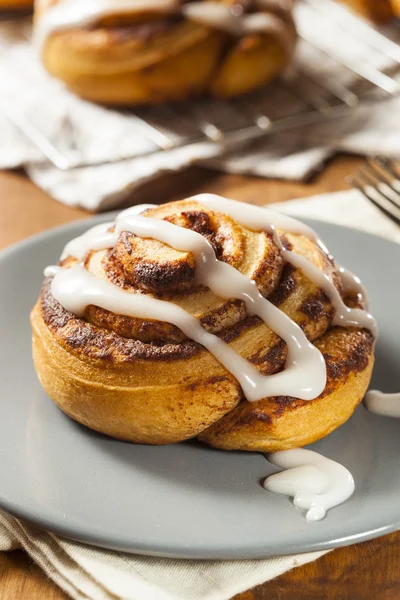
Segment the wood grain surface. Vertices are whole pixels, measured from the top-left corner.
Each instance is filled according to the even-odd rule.
[[[291,571],[254,589],[238,595],[234,600],[400,600],[400,532],[382,538],[330,552],[317,561]],[[190,194],[209,191],[226,195],[236,199],[259,205],[320,193],[345,189],[344,177],[354,171],[360,163],[360,159],[353,157],[340,157],[329,164],[327,168],[310,183],[302,184],[235,175],[221,175],[215,172],[192,168],[180,174],[161,178],[141,189],[132,202],[163,201],[178,199]],[[88,216],[88,212],[62,205],[34,186],[21,172],[0,172],[0,247],[4,247],[28,236],[54,226]],[[61,600],[67,598],[21,550],[0,554],[0,600]]]

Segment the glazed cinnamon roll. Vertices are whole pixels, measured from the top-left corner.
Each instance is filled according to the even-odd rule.
[[[163,444],[178,442],[198,436],[200,440],[218,448],[268,452],[306,445],[330,433],[350,417],[368,387],[372,369],[375,328],[373,317],[361,308],[366,296],[357,278],[337,266],[313,230],[292,219],[264,209],[205,194],[194,198],[155,207],[144,205],[121,213],[114,222],[98,226],[67,245],[57,266],[48,268],[39,299],[31,314],[34,364],[44,389],[65,413],[84,425],[111,436],[136,443]]]
[[[50,73],[63,81],[74,92],[84,98],[101,103],[121,105],[150,104],[172,101],[178,101],[205,94],[220,97],[236,96],[253,90],[265,84],[281,71],[290,59],[297,39],[289,0],[206,0],[202,1],[182,0],[99,0],[89,3],[79,0],[37,0],[35,21],[36,43],[45,66]]]

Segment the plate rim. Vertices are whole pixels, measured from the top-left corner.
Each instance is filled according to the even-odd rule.
[[[346,547],[400,531],[400,513],[397,521],[390,525],[374,528],[360,533],[350,534],[334,540],[309,543],[299,542],[289,545],[283,555],[281,550],[277,551],[277,547],[252,546],[250,551],[248,546],[238,547],[234,549],[217,548],[213,550],[186,549],[184,554],[173,550],[166,544],[161,544],[157,547],[150,548],[144,544],[135,543],[135,548],[118,542],[114,543],[106,540],[106,536],[85,533],[83,537],[72,529],[73,527],[53,525],[51,521],[41,516],[26,516],[23,510],[14,509],[11,503],[3,502],[0,498],[0,510],[4,510],[13,516],[46,532],[55,534],[68,540],[82,543],[94,547],[144,556],[185,560],[254,560],[275,557],[281,555],[288,556],[313,552],[322,552],[342,547]]]

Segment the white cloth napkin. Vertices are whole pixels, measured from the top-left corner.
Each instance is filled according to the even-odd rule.
[[[23,523],[0,510],[0,550],[24,549],[52,580],[74,599],[85,600],[227,600],[236,594],[269,580],[293,568],[319,558],[324,552],[317,552],[293,556],[281,556],[263,560],[211,561],[177,560],[127,554],[100,549],[64,539]],[[350,226],[377,234],[400,242],[400,229],[364,198],[358,191],[351,191],[320,195],[276,205],[273,208],[301,217],[310,217]]]
[[[195,162],[223,171],[289,179],[303,179],[320,167],[328,157],[340,150],[364,154],[380,154],[394,155],[400,153],[400,137],[394,124],[400,121],[400,99],[391,98],[372,106],[368,105],[352,111],[347,117],[270,136],[244,150],[206,142],[101,166],[80,168],[67,172],[56,169],[9,119],[24,120],[37,128],[63,152],[84,162],[107,161],[156,148],[150,130],[132,113],[106,109],[80,100],[44,72],[29,42],[30,24],[25,22],[0,23],[0,168],[10,168],[25,165],[29,175],[36,184],[64,203],[83,207],[93,211],[109,209],[126,200],[139,185],[165,171],[177,171]],[[299,31],[332,49],[335,53],[360,65],[392,66],[392,62],[357,38],[346,33],[353,17],[346,17],[339,26],[325,15],[299,2],[295,9]],[[355,79],[351,72],[307,43],[299,42],[292,75],[295,90],[301,87],[313,98],[318,91],[302,73],[309,73],[337,86],[349,83]],[[308,107],[281,85],[271,84],[262,102],[263,111],[271,118],[293,114]],[[183,119],[181,108],[174,115],[166,107],[150,112],[154,123],[175,140],[185,139],[193,130],[193,118]],[[212,103],[207,103],[201,107],[191,105],[193,111],[203,110],[206,119],[222,121],[228,128],[243,122],[243,108],[235,109],[230,104],[222,110]],[[394,38],[400,37],[400,31],[393,26],[388,33]]]

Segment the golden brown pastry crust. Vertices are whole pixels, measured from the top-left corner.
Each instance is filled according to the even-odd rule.
[[[151,28],[138,30],[137,26],[143,23],[136,17],[118,16],[104,20],[96,27],[55,32],[45,43],[42,59],[49,72],[62,80],[76,94],[96,102],[119,105],[152,104],[181,100],[208,93],[220,97],[236,96],[253,90],[266,83],[282,70],[290,59],[294,45],[295,33],[294,25],[290,15],[285,17],[289,38],[293,38],[293,44],[288,47],[273,34],[251,34],[237,40],[223,32],[184,20],[177,21],[164,16],[160,24],[152,15]],[[44,13],[60,0],[39,0],[36,5],[36,21],[39,22]],[[217,0],[223,3],[231,4],[233,0]]]
[[[237,381],[210,353],[171,324],[120,316],[94,306],[87,307],[84,319],[76,317],[61,307],[51,294],[50,279],[45,280],[40,297],[32,312],[33,354],[36,369],[43,386],[52,399],[71,417],[92,428],[118,438],[139,443],[162,444],[181,441],[199,435],[202,441],[220,448],[271,451],[307,444],[326,435],[349,418],[367,389],[373,362],[372,335],[364,330],[331,328],[334,310],[327,296],[294,267],[285,265],[271,236],[247,230],[228,217],[205,208],[191,200],[167,204],[145,212],[148,216],[165,219],[200,233],[210,241],[218,257],[252,278],[262,293],[300,325],[308,337],[321,349],[327,361],[328,382],[325,390],[319,398],[310,402],[287,398],[268,398],[255,403],[247,402]],[[248,317],[242,301],[218,299],[207,289],[196,284],[191,253],[177,251],[155,240],[141,238],[122,232],[114,249],[89,253],[85,267],[96,277],[105,277],[132,293],[146,293],[172,301],[199,318],[204,327],[221,337],[266,375],[282,370],[286,357],[286,344],[257,317]],[[313,241],[301,235],[280,232],[281,240],[286,247],[306,257],[331,276],[340,291],[340,282],[334,265]],[[70,256],[62,263],[66,268],[76,262]]]
[[[271,397],[255,403],[250,403],[245,401],[199,435],[200,440],[214,447],[227,450],[233,449],[272,452],[289,449],[310,444],[327,435],[348,420],[363,397],[368,387],[373,367],[373,337],[367,330],[333,328],[314,343],[324,355],[327,367],[327,383],[324,392],[316,399],[309,402],[289,397]]]

